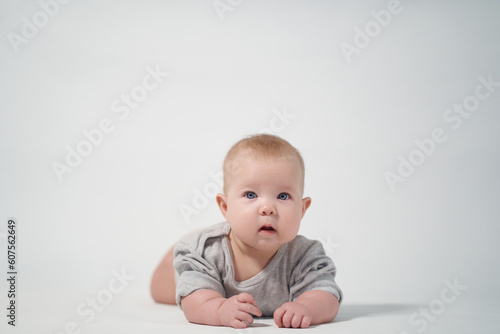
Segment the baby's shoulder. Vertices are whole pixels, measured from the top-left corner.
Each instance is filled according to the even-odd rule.
[[[321,246],[321,242],[320,241],[307,238],[306,237],[301,235],[297,235],[290,243],[289,241],[289,248],[294,249],[301,250],[313,248],[320,246]]]
[[[301,235],[297,235],[293,240],[288,243],[287,251],[289,258],[301,259],[306,256],[315,256],[318,254],[324,253],[324,251],[321,241],[309,239]]]
[[[201,254],[208,245],[213,243],[219,241],[229,233],[230,227],[227,222],[222,222],[206,227],[199,228],[187,234],[179,240],[177,246],[190,248],[195,251]]]

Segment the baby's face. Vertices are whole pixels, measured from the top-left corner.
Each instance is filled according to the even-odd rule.
[[[294,159],[285,159],[269,160],[247,157],[238,159],[235,163],[231,173],[229,186],[225,195],[219,195],[218,200],[222,212],[231,227],[231,234],[246,246],[260,250],[276,251],[281,245],[294,239],[298,232],[301,220],[310,203],[310,198],[302,199],[301,178],[301,170],[298,162]]]

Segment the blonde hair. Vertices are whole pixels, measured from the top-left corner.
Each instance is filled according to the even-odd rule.
[[[225,193],[229,182],[232,168],[237,158],[243,154],[249,154],[255,158],[274,159],[296,159],[299,164],[301,171],[301,193],[304,189],[305,167],[303,159],[298,150],[287,141],[277,136],[268,134],[258,134],[242,139],[232,146],[225,158],[223,166],[224,190]]]

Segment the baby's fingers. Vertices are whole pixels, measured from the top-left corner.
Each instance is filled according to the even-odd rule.
[[[273,317],[274,317],[275,324],[280,328],[284,327],[284,325],[282,319],[283,316],[286,311],[287,310],[283,307],[279,307],[279,308],[275,310]]]
[[[255,299],[249,294],[245,293],[240,293],[242,294],[237,295],[237,301],[241,303],[239,307],[239,309],[243,311],[254,315],[259,317],[262,316],[262,313],[257,305],[253,304],[255,303]]]
[[[249,314],[252,314],[259,317],[262,316],[262,312],[260,310],[258,306],[248,303],[240,303],[238,306],[238,310],[242,311]]]
[[[283,327],[288,328],[307,328],[311,324],[312,318],[308,315],[306,315],[300,312],[295,312],[289,308],[282,306],[275,311],[274,316],[274,320],[277,326],[281,328]]]
[[[255,304],[255,299],[250,294],[246,293],[241,293],[237,295],[237,301],[241,302],[242,303],[246,303]]]
[[[310,325],[311,321],[312,320],[310,316],[298,314],[294,314],[292,318],[290,323],[290,327],[297,328],[306,328]]]
[[[292,327],[292,319],[294,316],[294,312],[289,309],[291,308],[287,308],[285,312],[282,317],[282,322],[284,327],[288,328]]]
[[[245,328],[250,324],[252,324],[254,320],[252,316],[249,314],[245,312],[241,311],[239,311],[236,316],[231,325],[232,327],[237,328]]]
[[[240,329],[245,328],[249,325],[247,323],[238,319],[234,319],[230,324],[230,326],[236,329]]]

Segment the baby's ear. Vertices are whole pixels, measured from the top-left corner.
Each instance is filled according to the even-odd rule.
[[[303,217],[306,211],[309,207],[311,205],[312,199],[309,197],[307,197],[302,199],[302,217]]]
[[[227,198],[224,194],[218,193],[216,196],[216,200],[220,210],[222,214],[227,221]]]

